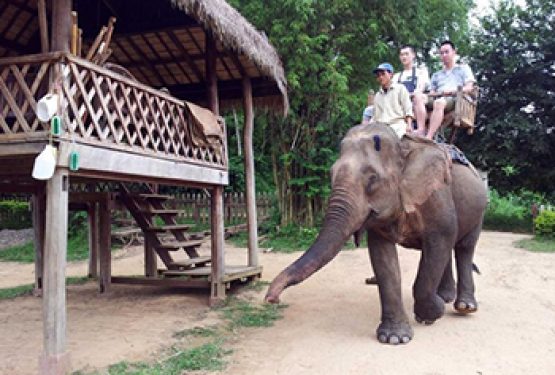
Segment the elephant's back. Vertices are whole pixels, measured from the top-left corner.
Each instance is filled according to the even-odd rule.
[[[483,214],[487,205],[487,191],[485,185],[478,174],[473,168],[456,163],[454,162],[452,170],[452,192],[458,219],[459,233],[459,238],[472,230],[482,222]]]

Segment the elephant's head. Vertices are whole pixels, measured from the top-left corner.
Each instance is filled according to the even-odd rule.
[[[266,296],[268,302],[278,302],[280,293],[287,287],[301,282],[333,259],[350,236],[355,234],[355,243],[359,234],[369,228],[388,228],[396,230],[395,226],[407,214],[415,211],[416,207],[425,202],[433,192],[450,181],[450,162],[445,152],[430,141],[406,138],[401,141],[389,126],[381,124],[359,125],[351,129],[342,141],[340,156],[331,169],[332,190],[322,228],[313,245],[298,259],[279,274],[273,281]]]

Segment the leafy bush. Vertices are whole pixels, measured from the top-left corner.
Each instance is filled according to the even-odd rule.
[[[513,193],[509,193],[504,196],[500,195],[494,188],[489,192],[489,202],[484,219],[484,229],[507,231],[522,232],[530,232],[532,228],[531,200],[539,197],[529,193],[522,197]]]
[[[534,220],[534,226],[536,235],[542,236],[553,237],[555,238],[555,211],[543,210]]]
[[[0,201],[0,229],[23,229],[32,227],[31,213],[29,207],[29,203],[24,201],[7,200],[5,201]]]

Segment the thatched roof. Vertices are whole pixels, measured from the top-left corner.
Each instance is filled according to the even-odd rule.
[[[255,104],[286,113],[288,108],[288,103],[285,74],[279,56],[264,34],[259,32],[233,8],[223,0],[168,0],[148,1],[116,0],[74,1],[74,8],[79,14],[79,27],[83,29],[85,51],[95,38],[101,26],[106,24],[110,17],[117,18],[110,47],[113,51],[109,61],[123,66],[140,81],[154,87],[166,87],[174,95],[202,105],[206,105],[206,34],[210,33],[216,41],[216,71],[220,96],[220,102],[223,107],[240,103],[242,95],[241,80],[245,75],[251,79]],[[14,1],[0,0],[0,57],[40,53],[40,43],[36,0],[18,0]],[[50,10],[54,0],[46,0],[47,6]]]
[[[211,31],[214,37],[221,42],[224,46],[249,57],[263,73],[275,80],[286,101],[287,93],[285,73],[280,58],[264,33],[259,32],[235,9],[223,0],[211,0],[207,1],[197,0],[172,0],[172,3],[203,24],[206,29]],[[287,111],[288,103],[283,110]]]

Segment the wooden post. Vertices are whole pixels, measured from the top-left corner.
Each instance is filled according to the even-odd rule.
[[[111,284],[111,211],[110,193],[104,193],[99,203],[99,231],[100,235],[99,248],[99,263],[100,267],[99,284],[100,292],[103,293],[108,292]]]
[[[43,318],[43,352],[39,361],[39,373],[44,374],[65,374],[69,369],[69,355],[67,351],[66,332],[66,289],[65,276],[67,245],[68,203],[68,193],[69,187],[68,170],[57,168],[53,176],[47,183],[46,225],[44,253],[43,296],[43,304],[42,308]]]
[[[93,278],[98,277],[98,253],[100,237],[99,233],[98,216],[98,208],[96,202],[90,202],[87,212],[88,214],[88,232],[89,254],[88,277]]]
[[[46,198],[44,190],[41,188],[37,193],[33,194],[32,201],[32,214],[34,234],[35,262],[35,279],[34,294],[38,296],[42,294],[43,280],[44,246],[46,215]]]
[[[214,114],[219,115],[218,87],[217,86],[216,63],[216,46],[212,34],[206,31],[205,48],[206,52],[205,61],[206,78],[208,95],[208,107]]]
[[[45,53],[49,51],[48,31],[48,27],[47,16],[46,11],[45,0],[38,0],[37,4],[39,20],[40,37],[41,43],[41,52]]]
[[[254,124],[253,102],[251,81],[249,77],[243,77],[242,84],[243,89],[244,125],[244,158],[246,189],[247,213],[248,245],[248,266],[258,266],[258,250],[256,200],[255,189],[254,162],[253,146],[252,139]]]
[[[212,307],[224,301],[225,297],[225,286],[222,281],[225,273],[224,237],[223,186],[217,186],[212,189],[211,196],[211,277],[211,293],[209,302]]]
[[[71,18],[72,0],[54,0],[52,3],[52,32],[51,51],[60,51],[69,52],[70,48],[71,34],[71,28],[72,22]]]
[[[144,232],[146,233],[143,233],[144,237],[144,244],[145,266],[145,277],[157,277],[157,260],[155,251],[152,242],[152,234]]]

